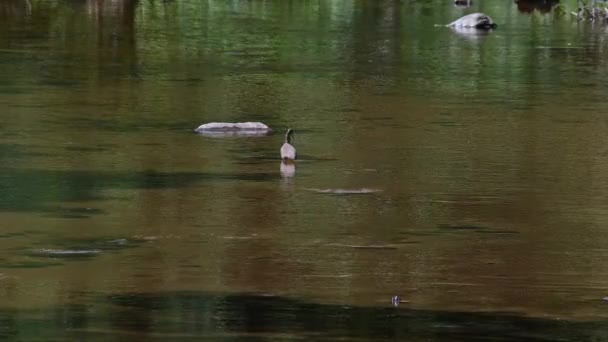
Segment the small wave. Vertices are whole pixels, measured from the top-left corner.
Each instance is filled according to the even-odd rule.
[[[136,235],[132,238],[140,242],[146,242],[159,240],[164,239],[180,239],[183,237],[179,235],[167,234],[169,235],[162,235],[158,236],[154,235],[149,236],[147,235]]]
[[[223,236],[219,238],[230,240],[248,240],[253,239],[257,237],[257,234],[251,234],[253,235],[245,236]]]
[[[390,244],[384,245],[364,245],[344,244],[337,244],[333,243],[335,244],[329,244],[326,246],[342,247],[346,248],[363,249],[396,249],[399,247],[398,246]]]
[[[323,278],[336,279],[351,278],[352,276],[352,274],[306,274],[308,275],[303,275],[303,277],[308,278]]]
[[[572,49],[582,49],[585,47],[579,46],[573,46],[569,44],[570,45],[560,46],[538,46],[534,48],[539,49],[547,49],[553,50]]]
[[[127,239],[121,238],[119,239],[111,240],[106,243],[110,244],[123,245],[128,243],[129,241]]]
[[[74,250],[52,249],[37,249],[39,250],[34,250],[32,254],[40,256],[59,256],[57,257],[66,256],[66,257],[73,256],[93,256],[102,252],[96,249],[86,250]]]
[[[352,189],[323,189],[313,188],[309,188],[305,190],[307,190],[319,193],[336,194],[366,194],[380,192],[383,190],[377,189],[368,188]]]

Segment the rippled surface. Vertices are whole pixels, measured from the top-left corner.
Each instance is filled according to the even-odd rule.
[[[554,14],[520,13],[512,1],[477,1],[470,10],[452,6],[450,1],[361,2],[341,1],[101,1],[7,0],[0,3],[0,214],[2,225],[0,236],[0,335],[5,340],[54,340],[305,339],[400,339],[432,341],[511,340],[601,340],[608,321],[608,280],[607,255],[608,148],[604,144],[608,107],[603,99],[608,90],[605,27],[577,23]],[[260,121],[274,128],[270,135],[205,135],[192,132],[202,123]],[[486,11],[499,25],[497,30],[484,35],[459,32],[441,26],[470,11]],[[294,164],[282,164],[278,155],[286,127],[294,128],[299,160]],[[389,302],[396,293],[408,301],[395,308]]]

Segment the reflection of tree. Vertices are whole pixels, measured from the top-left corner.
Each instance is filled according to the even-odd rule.
[[[21,16],[25,14],[30,14],[32,9],[32,5],[30,0],[5,0],[0,2],[0,19],[5,20],[10,17]]]
[[[547,13],[551,11],[558,3],[559,5],[559,0],[515,0],[519,11],[526,13],[531,13],[536,10],[542,13]]]
[[[55,47],[47,58],[40,60],[42,72],[31,76],[45,82],[54,82],[68,83],[79,82],[89,77],[91,71],[96,70],[100,79],[130,77],[136,72],[135,18],[138,2],[134,0],[116,1],[92,0],[72,3],[69,7],[56,2],[36,1],[9,0],[0,2],[0,30],[12,30],[16,33],[6,35],[0,44],[23,44],[37,46],[47,41]],[[21,39],[28,36],[27,40]]]
[[[117,80],[133,76],[136,72],[135,18],[138,1],[134,0],[117,1],[89,0],[81,4],[82,8],[74,12],[74,15],[66,15],[66,20],[63,27],[64,35],[70,39],[71,44],[67,45],[71,55],[85,57],[83,63],[85,68],[97,71],[100,80]],[[84,28],[84,32],[78,32],[74,31],[75,26]],[[70,65],[66,65],[65,73],[69,73]],[[82,17],[81,12],[86,12],[88,16]],[[91,37],[98,37],[93,41]],[[81,74],[84,70],[78,70]],[[75,78],[80,76],[74,74]]]
[[[501,312],[474,310],[470,312],[449,310],[445,308],[436,310],[402,307],[397,310],[381,304],[371,306],[341,305],[330,303],[318,303],[277,296],[270,296],[212,294],[196,291],[191,292],[153,291],[149,293],[130,292],[111,296],[91,290],[88,295],[97,298],[93,305],[71,304],[46,307],[26,314],[4,309],[0,311],[3,325],[0,335],[4,340],[38,340],[41,335],[47,340],[60,341],[119,340],[144,341],[239,340],[286,340],[353,340],[357,341],[380,340],[427,341],[435,342],[488,340],[488,336],[500,336],[502,340],[513,341],[525,340],[525,336],[542,336],[545,340],[558,339],[569,341],[602,341],[605,336],[605,318],[595,317],[591,320],[554,319],[550,317],[532,317],[520,312]]]

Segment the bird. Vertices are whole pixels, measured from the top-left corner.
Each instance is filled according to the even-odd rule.
[[[285,136],[285,140],[280,150],[281,155],[281,159],[284,161],[292,161],[296,159],[296,150],[291,144],[291,135],[292,137],[294,131],[290,128],[286,132]]]

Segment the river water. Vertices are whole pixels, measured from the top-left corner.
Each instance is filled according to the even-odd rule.
[[[409,340],[414,341],[531,340],[606,340],[608,280],[608,104],[607,26],[583,24],[553,13],[521,12],[511,0],[477,0],[471,8],[454,7],[451,1],[214,1],[3,0],[0,6],[0,334],[5,341],[210,340]],[[214,121],[263,121],[274,129],[271,135],[253,136],[202,135],[192,132],[199,124]],[[488,35],[459,32],[440,26],[474,10],[490,14],[500,26]],[[281,166],[278,153],[286,128],[293,128],[299,159],[294,166]],[[393,308],[390,298],[399,294],[406,303]]]

